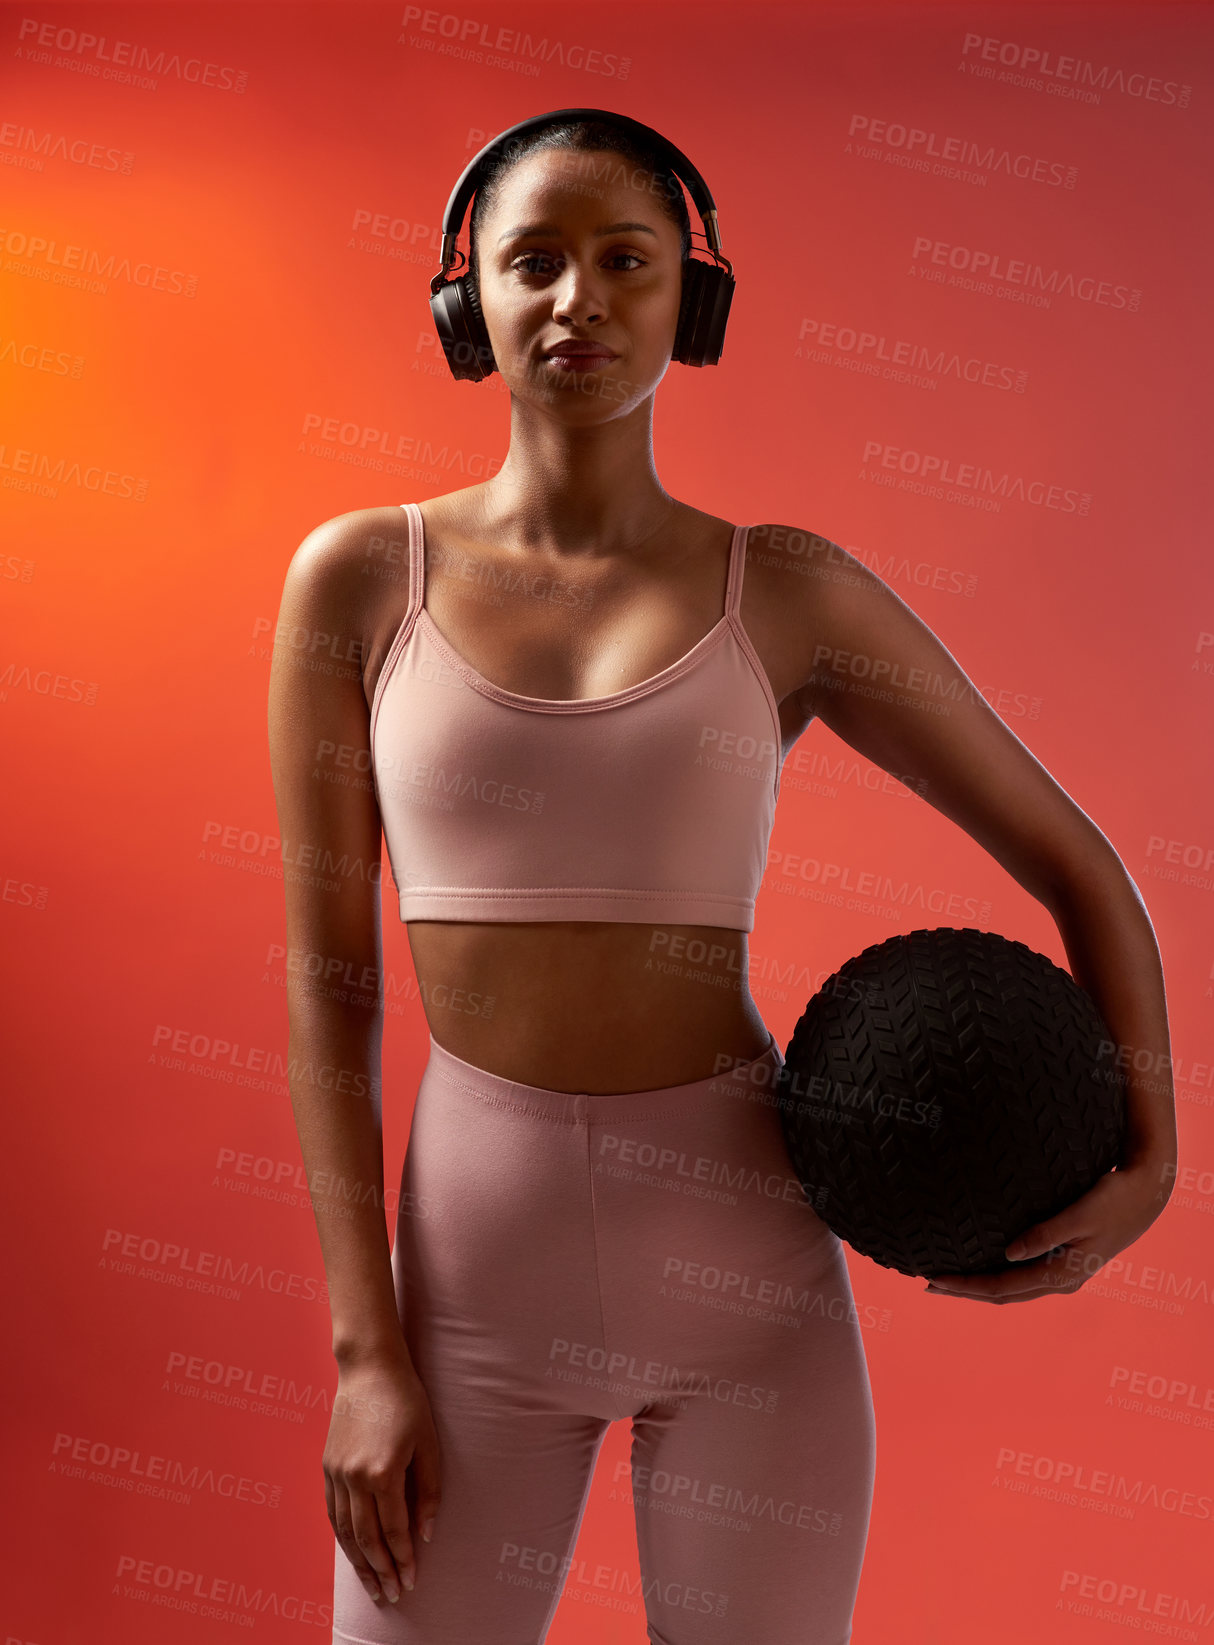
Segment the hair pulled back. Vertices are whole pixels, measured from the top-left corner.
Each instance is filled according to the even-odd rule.
[[[534,129],[504,144],[487,158],[475,196],[469,221],[469,259],[466,277],[475,290],[478,272],[478,231],[500,194],[504,178],[521,161],[540,151],[596,152],[606,151],[616,158],[609,162],[594,161],[586,163],[585,188],[602,188],[622,179],[634,181],[636,172],[644,174],[640,182],[679,231],[681,260],[688,261],[692,247],[690,221],[680,181],[656,146],[641,136],[604,121],[560,119]]]

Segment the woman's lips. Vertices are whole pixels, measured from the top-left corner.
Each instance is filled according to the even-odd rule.
[[[579,370],[601,368],[618,357],[614,353],[597,351],[589,352],[578,350],[557,350],[546,353],[542,358],[548,363],[559,365],[565,369]]]

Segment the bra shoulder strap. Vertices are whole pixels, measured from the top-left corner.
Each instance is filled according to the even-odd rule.
[[[740,523],[735,528],[730,544],[729,563],[726,596],[726,615],[738,616],[740,610],[741,595],[745,566],[747,541],[749,526]]]
[[[411,502],[400,505],[405,511],[408,524],[408,576],[409,596],[403,626],[407,628],[411,626],[423,604],[425,576],[424,551],[424,521],[419,507],[416,503]]]

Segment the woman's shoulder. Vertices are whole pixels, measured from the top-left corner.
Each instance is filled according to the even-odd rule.
[[[335,565],[350,559],[357,561],[374,551],[375,545],[382,540],[401,537],[407,533],[406,516],[400,504],[386,504],[351,510],[325,519],[310,530],[300,543],[295,553],[297,558],[316,564],[330,563]]]
[[[308,532],[293,553],[284,578],[283,609],[290,609],[313,633],[315,644],[338,649],[348,658],[371,655],[380,632],[408,596],[409,562],[407,517],[398,503],[349,510],[325,519]]]
[[[325,519],[310,530],[295,549],[287,573],[288,583],[305,584],[319,594],[348,598],[370,581],[397,576],[408,566],[408,536],[406,516],[398,503],[354,509]]]
[[[748,552],[755,561],[786,567],[796,562],[819,563],[852,559],[845,550],[822,534],[802,525],[762,521],[750,524],[748,532]]]

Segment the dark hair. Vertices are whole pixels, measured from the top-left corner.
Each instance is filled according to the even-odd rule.
[[[690,221],[680,181],[654,143],[608,122],[589,120],[556,120],[548,125],[537,127],[504,145],[488,157],[473,202],[469,223],[469,259],[467,276],[475,287],[477,272],[477,231],[499,195],[502,181],[515,164],[542,150],[560,150],[580,152],[606,150],[618,155],[635,167],[652,175],[652,191],[664,213],[679,231],[681,260],[688,261],[692,246]]]

